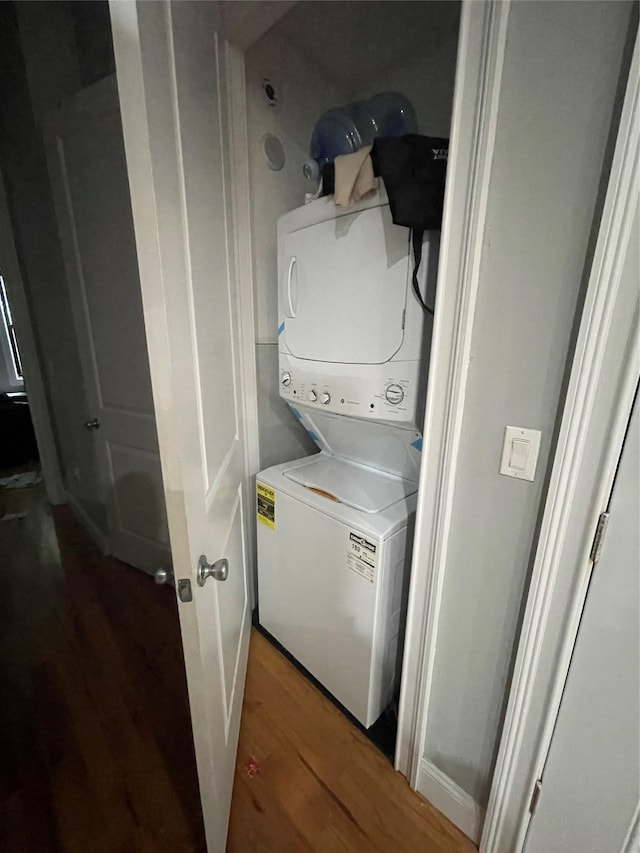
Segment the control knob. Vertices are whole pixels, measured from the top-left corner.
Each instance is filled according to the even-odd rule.
[[[405,394],[402,386],[396,383],[389,384],[385,391],[385,397],[388,402],[393,405],[399,405],[404,399]]]
[[[316,402],[318,398],[317,394],[315,390],[310,390],[307,395],[307,399],[311,401],[312,402]]]
[[[292,380],[292,375],[288,372],[284,372],[281,377],[281,381],[282,385],[286,387],[290,385]]]
[[[330,403],[331,399],[330,393],[328,392],[323,392],[321,395],[320,399],[321,403],[322,403],[326,405]]]

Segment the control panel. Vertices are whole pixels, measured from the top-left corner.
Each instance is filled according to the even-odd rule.
[[[303,365],[288,364],[285,356],[281,359],[280,380],[280,396],[294,406],[298,403],[338,414],[374,420],[411,424],[415,423],[416,417],[418,377],[418,362],[406,362],[382,365],[369,365],[357,378],[344,375],[330,375],[331,365],[326,365],[328,371],[320,373],[311,372],[307,366],[308,362]]]
[[[385,397],[388,403],[392,405],[399,405],[403,402],[405,395],[403,384],[391,382],[385,389]]]

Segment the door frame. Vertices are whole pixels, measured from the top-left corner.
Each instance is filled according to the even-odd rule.
[[[227,72],[227,94],[229,109],[230,137],[230,160],[232,179],[231,196],[235,234],[235,266],[238,289],[241,352],[242,395],[247,445],[245,449],[247,470],[245,499],[247,506],[251,506],[255,492],[254,479],[260,468],[258,414],[258,396],[256,354],[256,332],[250,175],[244,51],[225,39],[223,47]],[[257,536],[253,519],[248,519],[246,534],[249,550],[251,610],[255,611],[258,601],[257,556]]]
[[[458,451],[465,400],[470,344],[479,279],[482,239],[494,145],[508,14],[511,0],[462,0],[449,165],[442,229],[438,283],[439,296],[434,325],[424,430],[422,461],[409,606],[407,618],[395,766],[416,789],[422,758],[424,724],[433,671],[437,621],[443,584]],[[255,342],[253,274],[251,259],[251,217],[244,51],[230,46],[230,99],[233,132],[238,135],[232,148],[234,181],[233,196],[239,249],[238,273],[243,331]],[[444,779],[441,796],[447,797],[447,813],[471,838],[479,839],[482,815],[472,798],[462,792],[448,793],[451,782]],[[251,445],[249,449],[250,474],[257,474],[259,462],[257,428],[255,360],[245,365],[247,424]],[[457,810],[455,797],[466,797]]]
[[[460,29],[450,148],[437,286],[438,296],[434,324],[423,437],[423,455],[421,467],[401,687],[395,767],[406,776],[415,790],[423,773],[424,738],[435,665],[438,624],[448,553],[450,528],[467,383],[490,176],[492,168],[510,2],[479,2],[463,0]],[[429,773],[429,791],[421,791],[474,841],[479,839],[483,813],[472,797],[453,784],[444,774]]]
[[[19,260],[17,255],[7,200],[4,176],[0,173],[0,251],[3,266],[7,274],[5,282],[18,337],[23,374],[28,395],[29,407],[40,458],[40,463],[49,502],[53,505],[66,503],[66,498],[51,415],[46,390],[47,386],[41,366],[35,334]]]
[[[511,853],[522,850],[530,817],[530,805],[535,783],[540,779],[552,737],[593,566],[590,553],[598,518],[607,506],[640,375],[640,339],[637,282],[622,274],[631,232],[637,211],[640,181],[640,83],[638,34],[631,64],[612,166],[573,358],[556,452],[544,511],[493,782],[480,847],[481,853]]]

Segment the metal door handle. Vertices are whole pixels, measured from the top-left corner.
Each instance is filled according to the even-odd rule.
[[[295,318],[297,305],[294,305],[294,297],[297,303],[297,260],[295,256],[292,256],[289,265],[287,279],[287,290],[288,312],[287,316],[290,318]],[[296,271],[296,290],[295,294],[292,294],[292,285],[294,268]]]
[[[84,423],[84,427],[88,430],[96,430],[100,428],[100,423],[97,417],[92,419],[88,420]]]
[[[173,571],[169,568],[164,567],[160,566],[154,573],[154,577],[155,583],[159,585],[169,583],[174,579]]]
[[[229,567],[227,558],[222,558],[216,561],[212,564],[209,564],[205,555],[201,555],[199,559],[197,570],[197,582],[199,586],[203,586],[209,576],[220,581],[225,581],[228,576]]]

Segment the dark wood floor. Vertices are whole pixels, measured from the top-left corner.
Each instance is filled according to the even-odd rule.
[[[0,850],[15,853],[146,851],[205,851],[175,599],[172,588],[158,588],[150,578],[111,558],[102,558],[66,509],[59,509],[52,518],[42,500],[25,520],[0,523]]]
[[[68,510],[49,511],[41,497],[26,520],[0,523],[0,851],[8,853],[109,853],[113,851],[175,853],[205,850],[174,590],[154,585],[151,579],[112,558],[102,558]],[[412,790],[375,747],[324,697],[260,635],[252,636],[228,843],[230,853],[319,851],[323,853],[409,851],[473,853],[473,844]]]

